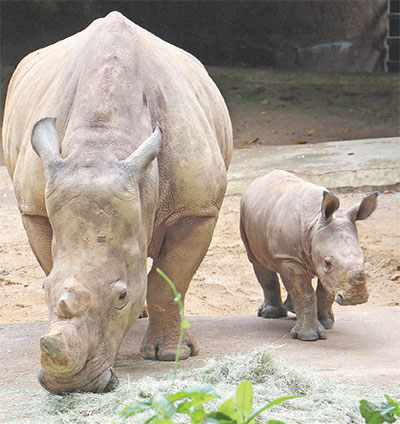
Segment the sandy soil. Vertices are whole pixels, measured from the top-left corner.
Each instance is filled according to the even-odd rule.
[[[238,223],[239,196],[229,196],[225,200],[213,240],[208,253],[192,282],[187,296],[186,311],[187,315],[227,315],[245,313],[255,313],[262,300],[262,292],[256,280],[251,266],[247,259],[239,234]],[[8,186],[1,189],[0,218],[1,231],[0,258],[0,323],[42,321],[47,320],[47,308],[41,286],[44,275],[30,250],[17,209]],[[384,194],[379,197],[379,205],[372,217],[359,223],[360,242],[365,253],[370,293],[369,305],[400,305],[400,228],[399,224],[400,194]],[[359,201],[361,194],[340,195],[344,209]]]

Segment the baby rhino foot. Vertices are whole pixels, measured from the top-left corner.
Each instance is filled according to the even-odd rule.
[[[275,318],[286,317],[287,313],[285,309],[281,306],[280,307],[274,306],[270,304],[262,303],[264,304],[261,304],[258,310],[258,315],[259,317],[268,318]]]
[[[320,339],[327,339],[324,328],[318,321],[316,323],[310,324],[306,323],[302,325],[298,323],[294,326],[290,333],[291,337],[294,339],[298,339],[304,341],[314,341]]]

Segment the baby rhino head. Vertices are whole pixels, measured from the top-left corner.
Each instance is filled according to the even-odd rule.
[[[317,275],[326,291],[341,305],[351,305],[365,303],[368,299],[368,294],[366,283],[363,254],[359,243],[356,225],[356,221],[368,218],[376,208],[378,192],[368,193],[361,202],[345,211],[339,210],[339,198],[324,190],[320,215],[313,233],[312,242],[312,258]]]

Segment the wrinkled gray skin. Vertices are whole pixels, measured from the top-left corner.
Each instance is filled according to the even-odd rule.
[[[180,330],[179,311],[167,283],[155,272],[158,266],[172,279],[183,296],[210,243],[226,188],[226,170],[230,163],[232,144],[232,129],[226,106],[220,93],[201,64],[189,54],[161,40],[134,24],[116,11],[95,21],[82,32],[29,55],[17,67],[8,89],[3,126],[3,143],[7,168],[13,180],[16,197],[31,247],[46,275],[44,286],[49,313],[49,330],[41,339],[41,359],[40,382],[49,391],[59,393],[75,391],[108,392],[115,384],[113,363],[122,340],[141,312],[147,292],[149,327],[141,348],[141,355],[147,359],[174,360]],[[181,360],[197,353],[198,349],[193,336],[187,330],[181,352]],[[153,260],[153,267],[147,277],[146,259],[149,255]]]
[[[359,244],[355,220],[363,220],[370,216],[376,206],[377,192],[367,194],[360,203],[345,211],[339,210],[339,199],[323,187],[308,183],[285,171],[277,170],[253,181],[242,197],[240,209],[240,224],[241,236],[258,280],[264,291],[264,303],[259,307],[258,315],[265,318],[277,318],[287,316],[287,309],[297,314],[297,323],[291,331],[291,337],[306,341],[310,341],[327,338],[324,329],[332,328],[334,321],[332,306],[334,300],[341,305],[353,305],[366,302],[368,298],[365,277],[363,254]],[[278,275],[279,274],[288,294],[287,300],[282,304]],[[315,293],[311,281],[314,276],[318,276],[318,285]]]

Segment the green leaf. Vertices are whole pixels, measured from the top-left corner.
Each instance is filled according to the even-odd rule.
[[[393,411],[396,416],[400,417],[400,403],[396,401],[387,395],[385,393],[385,396],[388,401],[394,408],[394,410]]]
[[[192,405],[192,402],[186,399],[182,402],[178,404],[177,409],[177,413],[186,413],[191,410],[190,409]]]
[[[366,424],[381,424],[386,422],[388,423],[392,423],[396,422],[396,418],[394,416],[393,409],[394,407],[389,404],[375,404],[371,402],[365,400],[361,400],[359,409],[362,416],[365,420]]]
[[[229,417],[234,420],[238,419],[237,418],[237,415],[235,411],[235,405],[233,397],[226,399],[223,403],[222,403],[218,409],[218,413],[219,412]]]
[[[135,414],[146,410],[151,408],[152,406],[151,400],[147,400],[149,401],[140,401],[130,406],[128,406],[121,411],[121,413],[123,416],[123,418],[127,418]]]
[[[200,407],[195,408],[192,412],[188,414],[191,417],[192,423],[196,423],[194,424],[200,423],[203,418],[204,418],[206,414],[203,406],[198,406]]]
[[[302,395],[291,395],[293,396],[289,396],[281,397],[267,404],[262,406],[256,410],[251,413],[246,422],[246,424],[250,423],[254,418],[260,414],[265,410],[270,408],[273,406],[291,399],[305,397]]]
[[[175,407],[169,400],[165,394],[157,395],[152,398],[152,406],[156,413],[158,418],[170,418],[174,416],[176,412],[176,408]]]
[[[251,382],[247,380],[243,380],[238,386],[236,392],[236,407],[237,411],[243,422],[244,422],[252,410],[253,402],[253,387]]]
[[[228,416],[226,415],[221,412],[210,412],[201,422],[201,424],[235,424],[239,423],[235,420],[233,420]]]
[[[155,424],[175,424],[174,422],[167,418],[160,418],[156,417],[154,423]]]
[[[199,398],[203,399],[207,397],[209,400],[214,399],[219,397],[214,388],[210,385],[206,385],[202,386],[198,386],[184,389],[178,392],[168,395],[168,399],[171,403],[181,399],[188,398],[195,399],[195,398],[199,399]]]
[[[182,320],[181,323],[181,328],[182,328],[186,329],[191,327],[190,323],[188,321],[184,320]]]
[[[285,424],[285,423],[279,420],[275,420],[274,419],[270,420],[266,423],[269,424]]]

